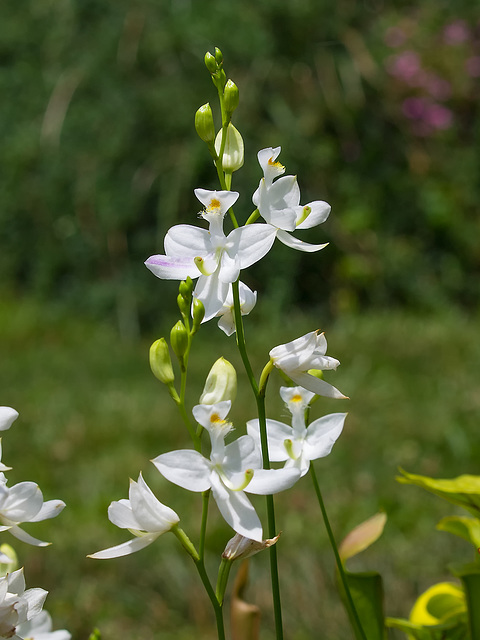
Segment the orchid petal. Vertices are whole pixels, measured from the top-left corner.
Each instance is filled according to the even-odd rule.
[[[229,284],[219,281],[218,276],[218,272],[216,272],[209,276],[200,276],[200,277],[195,288],[194,295],[203,303],[205,310],[205,314],[203,322],[205,322],[216,316],[216,315],[221,309],[228,294]]]
[[[300,472],[296,469],[287,469],[271,469],[270,470],[262,469],[255,470],[254,475],[252,479],[245,489],[246,492],[261,495],[269,495],[274,494],[292,487],[300,477]]]
[[[274,243],[275,237],[277,230],[270,225],[264,224],[253,224],[235,229],[228,235],[226,248],[229,254],[237,257],[241,269],[245,269],[258,261],[266,255]]]
[[[145,482],[141,474],[137,482],[131,481],[130,485],[129,496],[130,501],[134,515],[140,525],[140,529],[149,532],[165,533],[171,529],[173,525],[178,524],[179,518],[177,514],[169,507],[161,503],[156,497]]]
[[[211,240],[209,232],[205,229],[190,225],[182,224],[170,228],[165,237],[164,243],[165,251],[168,256],[184,257],[189,256],[193,257],[198,256],[204,256],[208,254],[212,251]]]
[[[239,192],[229,191],[212,191],[199,188],[193,190],[197,198],[204,206],[208,214],[212,208],[212,203],[218,202],[219,213],[223,215],[235,204],[239,196]]]
[[[318,395],[339,399],[348,399],[348,397],[343,394],[336,388],[332,385],[316,377],[306,373],[294,372],[288,372],[293,381]]]
[[[212,405],[200,404],[193,407],[192,413],[196,421],[202,426],[207,429],[211,428],[212,416],[215,416],[215,419],[219,419],[224,420],[227,416],[231,407],[231,400],[224,400]]]
[[[315,201],[304,206],[300,206],[297,210],[297,220],[302,218],[305,214],[305,207],[310,208],[310,212],[303,220],[303,221],[297,224],[297,229],[305,229],[314,227],[324,222],[328,217],[331,211],[331,206],[327,203],[323,201]]]
[[[151,461],[164,477],[171,482],[181,487],[191,491],[200,492],[205,491],[210,488],[210,469],[209,462],[199,453],[193,450],[177,450],[160,455]]]
[[[278,240],[287,246],[294,249],[305,252],[315,252],[320,250],[326,247],[329,243],[319,244],[310,244],[296,238],[295,238],[286,231],[280,230],[277,233]]]
[[[140,530],[143,528],[134,516],[130,500],[122,499],[121,500],[112,502],[108,508],[108,519],[119,528]]]
[[[231,491],[225,487],[216,473],[212,473],[211,484],[213,496],[223,517],[230,526],[238,533],[248,538],[261,542],[262,540],[262,528],[261,523],[255,510],[251,503],[243,491]]]
[[[160,255],[150,256],[144,263],[147,268],[157,277],[163,279],[180,280],[184,280],[188,277],[195,278],[199,276],[200,272],[196,266],[193,257],[179,257]]]
[[[26,543],[32,545],[41,547],[48,546],[52,543],[42,541],[33,537],[27,533],[22,529],[16,525],[9,527],[9,532],[15,537],[19,540]]]
[[[30,482],[21,482],[10,488],[6,488],[7,492],[4,500],[0,507],[0,513],[4,515],[8,520],[17,523],[32,520],[41,510],[43,502],[43,498],[42,493],[37,484]]]
[[[317,332],[313,331],[290,342],[273,348],[269,353],[275,365],[284,370],[288,373],[289,370],[300,368],[304,363],[308,361],[315,349],[317,342]]]
[[[284,445],[284,440],[293,437],[293,431],[291,427],[278,421],[271,419],[267,419],[267,428],[268,452],[270,461],[275,462],[285,461],[289,458]],[[255,441],[261,452],[260,428],[258,419],[254,419],[247,422],[247,432]]]
[[[225,472],[230,473],[238,473],[243,472],[248,468],[256,468],[261,467],[262,462],[260,452],[256,447],[254,439],[247,434],[236,439],[225,447],[225,461],[223,465]]]
[[[305,439],[304,446],[304,454],[311,460],[313,460],[327,456],[331,451],[334,444],[340,435],[343,429],[346,413],[333,413],[316,420],[309,425]]]
[[[37,522],[56,517],[64,508],[66,506],[64,502],[60,500],[51,500],[44,502],[39,512],[35,516],[28,519],[29,522]]]
[[[149,545],[159,537],[160,533],[150,533],[132,539],[126,542],[89,555],[88,557],[96,559],[107,559],[120,557],[129,555]]]
[[[19,414],[16,410],[10,407],[2,406],[0,408],[0,431],[6,430],[10,428],[14,421],[18,418]]]

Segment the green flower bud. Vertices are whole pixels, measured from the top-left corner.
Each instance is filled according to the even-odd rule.
[[[199,400],[200,404],[212,405],[225,400],[230,400],[233,402],[236,396],[237,388],[237,377],[235,369],[231,363],[221,356],[213,365],[207,377],[204,388]]]
[[[195,128],[200,138],[207,143],[212,143],[215,138],[215,129],[212,111],[209,103],[207,103],[198,109],[195,115]]]
[[[192,332],[195,333],[198,329],[205,315],[205,309],[203,304],[198,298],[194,298],[193,303],[193,314],[192,312],[193,320],[193,325]]]
[[[15,571],[18,567],[18,561],[16,553],[14,548],[5,543],[0,545],[0,553],[1,553],[8,557],[8,561],[0,563],[0,576],[2,577],[9,573]]]
[[[238,88],[233,81],[229,79],[225,85],[224,94],[224,103],[226,111],[230,114],[236,109],[239,103],[239,92]]]
[[[217,63],[219,66],[222,65],[223,61],[223,55],[221,51],[218,47],[215,47],[215,59]]]
[[[217,63],[214,56],[209,52],[208,51],[205,55],[204,62],[205,60],[205,65],[209,72],[213,75],[217,70]]]
[[[182,315],[187,315],[189,311],[189,305],[190,307],[189,301],[187,301],[180,293],[177,297],[177,304]]]
[[[152,371],[156,378],[168,386],[174,382],[174,374],[168,346],[165,339],[161,338],[153,343],[150,348],[149,355],[150,366]]]
[[[180,319],[174,326],[171,331],[170,336],[170,340],[172,348],[177,357],[181,360],[187,351],[189,344],[189,337],[188,332],[185,326]]]
[[[219,72],[218,76],[220,80],[222,89],[224,86],[225,88],[226,81],[227,81],[225,72],[222,68]]]
[[[241,168],[244,163],[244,145],[242,137],[239,131],[229,122],[227,129],[226,140],[222,162],[223,169],[227,172],[233,172]],[[222,130],[220,130],[217,135],[215,141],[215,149],[218,155],[220,154],[222,135]]]
[[[186,281],[181,281],[179,287],[179,292],[185,300],[190,300],[192,291],[193,289],[193,282],[191,278],[187,277]]]

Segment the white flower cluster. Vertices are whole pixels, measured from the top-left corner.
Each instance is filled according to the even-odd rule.
[[[0,577],[0,638],[13,638],[13,640],[70,640],[71,634],[65,630],[52,631],[52,623],[49,614],[42,607],[48,592],[40,588],[25,589],[23,569],[19,569]],[[19,527],[20,523],[37,522],[54,517],[59,514],[66,504],[60,500],[51,500],[44,503],[42,492],[34,482],[24,482],[8,487],[4,472],[12,469],[0,462],[0,531],[8,531],[19,540],[37,546],[45,546],[49,544],[32,537]],[[1,406],[0,411],[0,432],[9,429],[18,416],[18,412],[9,407]],[[12,561],[8,554],[1,553],[0,561],[8,566]],[[1,438],[0,440],[0,459],[1,457]]]

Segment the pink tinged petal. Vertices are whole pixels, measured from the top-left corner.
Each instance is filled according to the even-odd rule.
[[[303,252],[316,252],[326,247],[329,243],[319,244],[310,244],[293,237],[293,236],[285,231],[279,230],[277,233],[277,237],[280,242],[289,247]]]
[[[10,488],[6,488],[8,492],[4,501],[0,508],[0,514],[4,516],[9,520],[17,523],[29,521],[39,513],[43,503],[43,498],[42,493],[38,486],[32,482],[21,482]]]
[[[141,474],[137,482],[131,481],[129,495],[130,501],[135,519],[139,522],[141,531],[161,533],[168,531],[179,522],[179,517],[173,510],[159,501],[145,482]]]
[[[194,192],[197,198],[204,206],[208,211],[212,204],[212,202],[218,201],[220,204],[220,209],[219,213],[224,214],[231,207],[235,204],[239,196],[239,192],[229,191],[212,191],[198,188],[194,190]]]
[[[297,211],[297,220],[302,219],[305,215],[305,207],[310,207],[310,212],[304,220],[297,224],[297,229],[303,229],[312,228],[326,221],[331,211],[331,206],[327,203],[323,201],[316,201],[300,207]]]
[[[306,373],[292,372],[288,372],[293,381],[318,395],[319,395],[336,399],[348,399],[348,397],[341,393],[338,389],[321,379]]]
[[[16,410],[10,407],[2,406],[0,408],[0,431],[7,430],[10,428],[14,421],[18,418],[19,414]]]
[[[231,400],[225,400],[212,405],[200,404],[193,407],[192,413],[196,421],[206,429],[210,429],[212,421],[212,416],[217,416],[222,420],[226,419],[231,407]]]
[[[331,451],[334,444],[343,430],[344,423],[347,413],[335,413],[323,417],[312,422],[308,427],[304,445],[304,455],[311,460],[313,460],[327,456]]]
[[[144,264],[155,276],[161,279],[184,280],[188,277],[195,278],[199,276],[200,272],[196,266],[193,257],[177,257],[161,255],[153,255],[146,260]]]
[[[303,364],[307,362],[312,355],[317,345],[317,332],[313,331],[290,342],[276,347],[271,350],[269,354],[276,366],[284,370],[287,374],[291,370],[299,369]]]
[[[203,303],[205,310],[205,314],[203,322],[205,322],[216,316],[222,307],[228,294],[229,284],[219,281],[217,272],[209,276],[201,276],[198,281],[194,293],[195,297],[199,299]]]
[[[270,470],[260,469],[256,470],[252,479],[245,489],[246,492],[261,495],[269,495],[274,494],[292,487],[300,477],[300,473],[297,468],[287,469],[271,469]]]
[[[291,427],[283,423],[271,419],[267,419],[267,434],[269,459],[273,462],[287,461],[288,457],[284,444],[284,440],[293,437],[293,431]],[[261,452],[261,444],[258,418],[247,422],[247,432],[255,441],[258,448]]]
[[[64,508],[66,506],[64,502],[60,500],[50,500],[45,502],[44,502],[38,514],[27,521],[31,522],[37,522],[56,517]]]
[[[176,225],[167,232],[164,242],[165,251],[168,256],[185,257],[205,256],[212,252],[211,236],[206,229],[201,228],[190,225]]]
[[[240,437],[225,447],[225,456],[223,468],[227,474],[238,473],[244,473],[246,469],[253,468],[259,468],[262,464],[260,452],[257,448],[254,439],[247,435]]]
[[[108,508],[108,519],[119,528],[141,530],[142,528],[140,524],[135,517],[129,500],[121,499],[122,500],[112,502]]]
[[[228,235],[226,248],[230,256],[236,256],[238,260],[240,268],[245,269],[258,261],[265,256],[273,245],[277,231],[274,227],[266,224],[252,224],[247,226],[235,229]]]
[[[31,545],[40,547],[49,546],[51,543],[39,540],[33,537],[27,533],[22,529],[16,525],[9,528],[9,532],[16,538],[21,541]]]
[[[151,461],[166,479],[175,484],[190,491],[200,492],[205,491],[210,488],[210,466],[209,461],[196,451],[190,450],[179,450],[160,455]]]
[[[243,491],[231,491],[225,487],[216,473],[212,473],[211,483],[213,496],[222,515],[226,522],[238,533],[248,538],[261,542],[262,540],[262,526],[254,508]]]
[[[97,559],[107,559],[120,557],[132,554],[133,553],[148,546],[158,538],[160,534],[158,533],[149,533],[110,548],[97,552],[86,557]]]

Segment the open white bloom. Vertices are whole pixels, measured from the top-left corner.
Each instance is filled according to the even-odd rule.
[[[277,229],[276,236],[281,242],[290,247],[305,252],[315,252],[325,247],[326,244],[313,245],[297,239],[289,233],[294,230],[311,228],[322,223],[328,218],[331,208],[325,201],[315,201],[305,205],[300,205],[300,190],[295,176],[283,176],[273,182],[274,178],[284,173],[285,167],[275,160],[281,151],[281,147],[263,149],[258,154],[258,159],[264,173],[258,188],[253,195],[252,200],[267,223]]]
[[[111,503],[108,510],[108,516],[111,522],[121,528],[127,529],[136,536],[131,540],[88,556],[97,559],[107,559],[128,555],[145,547],[152,543],[161,535],[171,530],[180,520],[175,511],[163,504],[157,499],[144,480],[140,472],[138,483],[130,479],[129,499],[122,499]]]
[[[13,536],[22,541],[37,546],[46,546],[51,544],[34,538],[21,529],[18,525],[22,523],[37,522],[55,517],[64,509],[65,503],[60,500],[43,501],[43,495],[37,484],[33,482],[24,482],[8,487],[4,474],[0,472],[0,531],[9,531]]]
[[[286,461],[285,467],[299,468],[302,477],[308,472],[310,461],[324,457],[328,455],[343,429],[346,413],[336,413],[328,415],[314,421],[307,427],[305,423],[305,411],[315,394],[301,387],[281,387],[280,393],[292,415],[292,427],[275,420],[267,419],[267,431],[269,455],[272,461]],[[259,443],[260,439],[259,422],[257,418],[247,423],[247,432]]]
[[[193,414],[198,423],[208,430],[211,441],[211,449],[210,460],[195,450],[182,450],[170,452],[160,455],[152,461],[162,475],[170,481],[190,491],[201,492],[211,489],[220,511],[227,523],[238,533],[248,538],[262,542],[262,527],[259,519],[245,492],[263,495],[270,495],[291,487],[299,477],[298,469],[263,470],[260,452],[253,439],[249,435],[242,436],[228,445],[225,444],[225,437],[234,427],[225,419],[231,407],[231,401],[223,401],[213,405],[198,405],[194,407]]]
[[[309,370],[335,370],[341,362],[334,358],[326,356],[327,344],[324,334],[313,331],[291,342],[273,348],[269,354],[273,364],[299,385],[318,395],[342,399],[347,398],[337,388],[309,373]]]
[[[253,224],[235,229],[225,236],[223,229],[224,215],[236,201],[239,193],[229,191],[210,191],[196,188],[195,195],[205,207],[201,215],[209,224],[209,230],[183,224],[174,226],[167,232],[164,243],[166,255],[153,255],[144,264],[158,277],[164,279],[183,280],[187,277],[198,278],[194,294],[203,304],[205,308],[204,322],[211,319],[220,311],[227,297],[230,284],[238,279],[241,270],[250,266],[266,255],[270,249],[275,239],[275,229],[266,224]]]
[[[25,590],[25,582],[22,568],[0,578],[0,638],[13,638],[13,640],[21,640],[19,634],[17,636],[18,626],[30,620],[36,616],[41,612],[44,602],[48,592],[40,588],[34,588]]]
[[[71,634],[66,630],[62,630],[52,631],[52,620],[50,615],[46,610],[42,610],[39,614],[35,616],[29,621],[21,623],[17,628],[17,635],[21,638],[27,640],[70,640]]]
[[[12,423],[17,419],[19,415],[17,411],[13,408],[4,406],[0,406],[0,431],[7,430],[11,427]]]
[[[220,317],[218,324],[219,328],[228,336],[232,335],[235,331],[234,306],[234,302],[232,288],[230,287],[226,300],[217,315]],[[247,285],[240,281],[239,284],[239,294],[241,315],[248,315],[255,305],[257,298],[257,293],[252,291]]]

